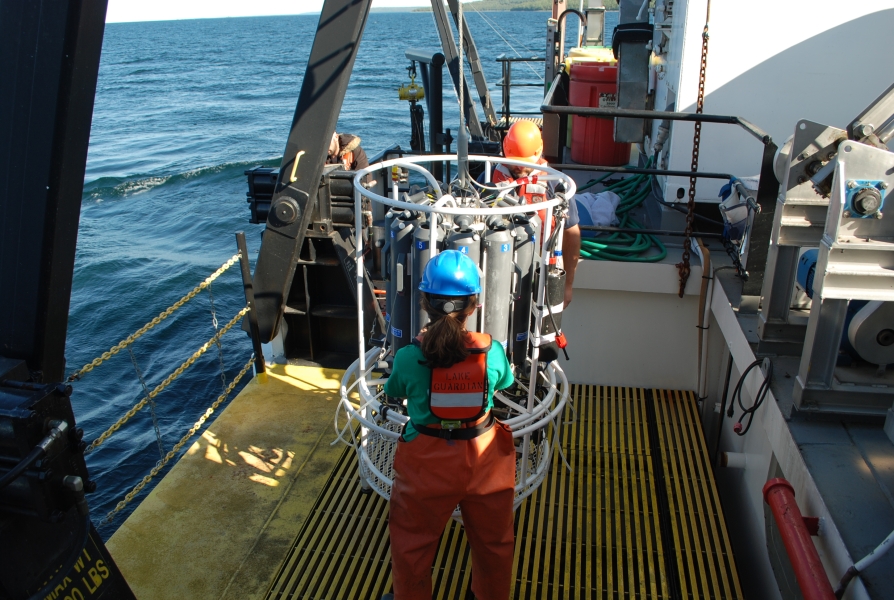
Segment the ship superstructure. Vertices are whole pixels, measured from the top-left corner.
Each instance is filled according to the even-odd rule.
[[[700,0],[621,1],[618,27],[606,49],[601,0],[580,9],[557,0],[545,25],[545,96],[536,116],[511,112],[512,60],[503,56],[502,106],[495,107],[459,3],[431,3],[443,48],[405,49],[411,80],[399,93],[410,104],[411,145],[388,149],[357,174],[324,162],[371,5],[366,0],[326,0],[280,167],[248,171],[251,220],[267,224],[253,274],[243,238],[239,248],[246,294],[244,329],[253,339],[255,376],[104,546],[86,518],[90,482],[63,378],[64,322],[92,98],[95,86],[104,3],[83,1],[40,21],[41,2],[3,3],[4,59],[22,80],[47,72],[45,63],[15,56],[12,39],[52,66],[47,90],[4,92],[0,113],[13,127],[3,146],[10,166],[23,139],[40,151],[5,171],[4,222],[32,225],[43,235],[26,235],[10,225],[3,247],[3,281],[12,282],[2,330],[0,508],[5,549],[22,544],[0,573],[0,591],[11,597],[127,596],[126,580],[136,597],[378,598],[390,589],[387,510],[393,442],[407,418],[400,402],[381,393],[394,353],[425,325],[414,291],[425,260],[442,249],[460,249],[480,264],[486,289],[474,326],[505,346],[519,386],[497,398],[497,411],[515,428],[517,459],[516,598],[833,598],[894,598],[894,469],[894,354],[894,228],[888,196],[894,180],[894,156],[886,146],[894,131],[894,69],[879,61],[894,12],[881,1],[840,7],[793,1],[754,11]],[[519,117],[541,124],[554,195],[535,209],[518,201],[513,188],[490,185],[503,133]],[[615,222],[586,224],[572,303],[562,307],[561,213],[588,194],[615,194]],[[465,598],[469,589],[468,549],[458,513],[443,535],[433,574],[437,598]],[[455,109],[444,102],[441,75],[445,65],[460,102]],[[453,136],[444,128],[444,114],[456,109],[467,126]],[[564,47],[570,18],[582,22],[576,49]],[[31,245],[35,272],[10,257]],[[35,110],[54,119],[23,119]]]

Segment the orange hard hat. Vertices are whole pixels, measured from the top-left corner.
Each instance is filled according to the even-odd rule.
[[[540,130],[537,125],[530,121],[518,121],[510,127],[503,141],[504,157],[536,163],[542,156],[543,144]]]

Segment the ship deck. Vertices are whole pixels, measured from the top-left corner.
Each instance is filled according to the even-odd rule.
[[[354,451],[330,444],[340,371],[275,365],[265,386],[252,381],[192,447],[108,542],[110,550],[138,598],[288,598],[377,599],[391,588],[386,501],[360,490]],[[557,444],[568,463],[557,452],[547,480],[516,512],[515,598],[742,598],[739,580],[693,394],[676,391],[572,385],[573,408],[567,408]],[[442,537],[433,573],[435,598],[470,598],[469,548],[460,525],[450,521]]]

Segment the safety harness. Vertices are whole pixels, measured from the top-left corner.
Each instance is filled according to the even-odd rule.
[[[543,173],[538,171],[520,179],[515,179],[505,165],[500,164],[495,167],[492,177],[493,183],[516,182],[520,184],[517,188],[516,192],[520,198],[524,198],[527,204],[530,204],[547,200],[549,190],[545,181],[540,184],[536,173]]]
[[[466,359],[447,368],[431,368],[429,407],[432,414],[440,420],[440,427],[418,425],[413,423],[414,429],[421,434],[449,440],[467,440],[472,439],[486,432],[493,426],[494,420],[487,408],[489,398],[488,391],[487,355],[492,345],[492,337],[487,334],[468,332],[465,345],[470,352]],[[413,344],[420,345],[420,339],[415,338]]]
[[[547,181],[539,182],[537,173],[543,173],[540,171],[536,171],[530,175],[519,179],[514,178],[505,165],[500,164],[494,169],[492,179],[495,184],[505,183],[506,182],[519,184],[516,190],[517,195],[522,198],[525,204],[532,204],[542,202],[549,199],[550,192]],[[545,222],[547,210],[543,209],[536,211],[542,222]],[[542,158],[538,164],[547,164]]]

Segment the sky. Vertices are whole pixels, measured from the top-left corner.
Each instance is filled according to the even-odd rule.
[[[253,16],[297,14],[319,12],[324,0],[148,0],[109,0],[106,23],[125,22]],[[373,8],[430,6],[429,0],[373,0]]]

